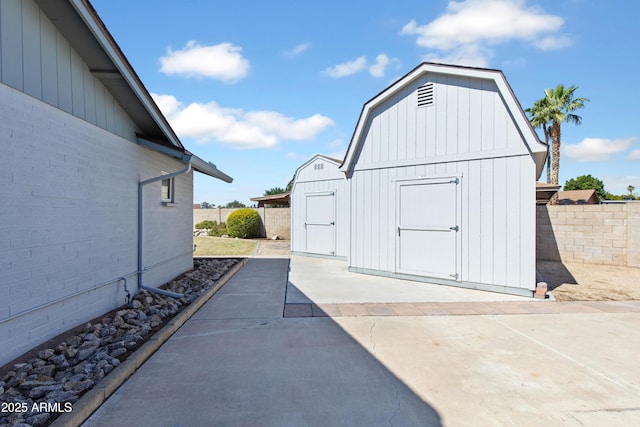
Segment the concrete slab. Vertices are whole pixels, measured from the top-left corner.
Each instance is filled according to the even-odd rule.
[[[640,349],[640,303],[602,304],[610,310],[593,311],[598,305],[566,305],[561,303],[507,302],[491,304],[502,312],[512,310],[513,314],[452,314],[456,303],[415,303],[410,306],[374,303],[352,304],[307,304],[305,310],[325,310],[325,317],[283,318],[281,314],[250,318],[241,305],[244,298],[250,307],[258,296],[265,305],[284,305],[283,263],[269,273],[280,278],[282,292],[262,291],[257,272],[270,266],[253,259],[246,266],[248,276],[256,277],[253,290],[242,277],[228,281],[225,297],[212,298],[203,309],[207,315],[194,316],[133,375],[84,425],[96,426],[131,425],[181,426],[192,425],[324,426],[329,425],[369,426],[374,425],[429,426],[452,425],[509,425],[528,426],[551,425],[640,425],[640,368],[636,362]],[[345,316],[345,307],[357,313],[367,310],[367,317]],[[548,307],[546,311],[518,313],[533,306]],[[430,315],[419,316],[410,307]],[[461,305],[469,312],[471,305]]]
[[[318,304],[345,303],[381,303],[483,301],[517,301],[542,302],[532,298],[447,286],[348,272],[346,261],[304,256],[291,255],[289,280],[286,298],[286,303],[314,303]]]

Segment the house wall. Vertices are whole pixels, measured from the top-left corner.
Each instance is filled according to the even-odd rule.
[[[374,109],[363,133],[364,141],[351,177],[351,243],[349,260],[350,270],[384,274],[396,272],[396,194],[395,181],[399,178],[461,176],[462,215],[460,249],[460,281],[457,285],[515,293],[535,289],[535,161],[529,153],[508,109],[493,81],[442,75],[428,74],[417,79],[387,101]],[[435,102],[431,106],[417,107],[416,89],[428,81],[435,82]],[[435,209],[439,202],[432,200]]]
[[[297,171],[291,193],[291,245],[292,251],[302,253],[306,251],[305,219],[306,211],[306,193],[335,192],[335,247],[336,245],[335,256],[340,257],[347,257],[349,252],[349,236],[348,231],[349,221],[349,186],[342,173],[338,169],[339,165],[322,157],[317,157],[304,165]],[[314,169],[317,164],[323,164],[323,169]]]
[[[269,237],[278,236],[283,239],[290,239],[290,208],[272,208],[262,207],[260,208],[251,208],[257,211],[260,216],[261,222],[261,237]],[[205,220],[211,220],[220,223],[226,223],[227,216],[238,209],[226,208],[202,209],[198,208],[193,210],[193,221],[194,229],[196,224]]]
[[[139,181],[184,168],[181,162],[139,146],[119,136],[4,84],[0,84],[0,181],[0,196],[5,202],[0,212],[0,291],[4,297],[0,303],[0,365],[45,340],[125,303],[123,283],[116,280],[120,277],[127,277],[129,290],[136,291],[137,251],[137,202]],[[148,185],[144,191],[144,266],[150,269],[143,275],[146,286],[158,286],[192,267],[191,217],[192,213],[192,173],[176,178],[176,207],[162,207],[160,201],[160,182]]]
[[[135,142],[135,125],[117,102],[104,86],[91,72],[89,68],[47,17],[32,0],[1,0],[0,5],[0,82],[5,84],[119,136]]]
[[[619,204],[585,205],[557,205],[537,206],[537,260],[601,264],[635,267],[640,267],[640,203],[623,203]]]

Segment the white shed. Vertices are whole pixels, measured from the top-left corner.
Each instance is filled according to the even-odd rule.
[[[350,271],[530,296],[535,289],[535,226],[536,181],[542,171],[546,150],[536,135],[501,71],[427,63],[423,63],[369,101],[365,103],[341,169],[348,176],[350,191],[350,230],[348,262]]]
[[[292,253],[299,254],[334,257],[346,259],[348,252],[348,227],[349,223],[348,194],[348,188],[345,176],[339,169],[341,161],[317,154],[298,168],[295,174],[293,187],[291,191],[291,247]]]

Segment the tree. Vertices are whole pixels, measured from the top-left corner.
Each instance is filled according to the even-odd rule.
[[[548,103],[546,97],[537,101],[535,101],[533,107],[525,110],[530,116],[529,121],[534,128],[542,127],[545,139],[546,149],[546,173],[547,177],[546,181],[549,185],[551,182],[551,157],[549,141],[549,132],[548,125],[551,120],[551,116],[548,107]]]
[[[597,195],[600,200],[606,200],[608,194],[605,190],[603,181],[594,177],[590,175],[586,175],[578,176],[577,178],[566,181],[564,188],[565,191],[576,190],[582,190],[595,189]]]
[[[561,128],[561,124],[565,122],[573,123],[577,125],[581,124],[581,117],[571,112],[584,107],[584,103],[589,100],[586,98],[574,98],[574,94],[578,87],[576,86],[571,86],[566,89],[564,85],[560,84],[554,89],[545,89],[545,98],[535,102],[534,107],[538,102],[539,107],[543,109],[542,119],[548,116],[551,123],[551,128],[549,132],[552,140],[551,161],[552,170],[551,183],[557,186],[558,182],[560,160]]]
[[[283,189],[279,187],[274,187],[270,189],[265,191],[263,195],[264,196],[274,195],[286,193],[287,192]]]
[[[246,205],[236,200],[233,201],[226,204],[225,208],[245,208],[246,206]]]
[[[215,208],[215,204],[204,201],[200,205],[202,209],[208,209]]]
[[[634,194],[635,187],[633,185],[629,185],[627,188],[629,195],[628,194],[629,199],[633,200],[637,199],[636,198]]]

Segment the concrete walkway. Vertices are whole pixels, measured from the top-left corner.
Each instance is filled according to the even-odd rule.
[[[283,317],[289,259],[253,259],[234,277],[85,422],[87,426],[137,425],[142,426],[388,426],[448,426],[640,425],[640,367],[637,362],[640,349],[640,302],[595,303],[583,304],[529,301],[503,301],[499,304],[529,307],[537,313],[463,313],[402,313],[382,302],[378,305],[394,310],[395,316],[373,311],[361,315],[342,312],[343,306],[368,302],[323,302],[337,305],[338,311],[321,317]],[[319,306],[312,299],[299,304]],[[415,302],[404,302],[419,309]]]

